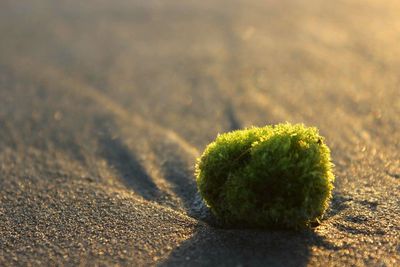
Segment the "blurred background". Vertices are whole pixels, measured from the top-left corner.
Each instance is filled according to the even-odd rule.
[[[135,1],[119,0],[111,2],[99,0],[89,1],[5,1],[1,5],[1,63],[5,69],[9,62],[29,61],[37,72],[43,65],[87,85],[131,112],[137,113],[149,120],[177,131],[197,147],[202,147],[217,133],[241,126],[258,125],[281,121],[299,121],[329,129],[338,126],[332,122],[340,120],[345,137],[357,139],[366,135],[356,127],[365,127],[373,139],[379,138],[379,131],[385,130],[395,132],[391,127],[396,123],[394,113],[399,111],[399,101],[393,102],[393,97],[398,97],[400,49],[398,45],[400,38],[399,4],[395,1],[322,1],[314,0],[254,1]],[[353,116],[363,118],[354,123]]]

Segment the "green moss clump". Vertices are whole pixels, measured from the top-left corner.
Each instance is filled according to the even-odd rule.
[[[302,125],[285,123],[276,125],[235,131],[219,135],[214,142],[208,145],[203,154],[198,160],[196,167],[196,179],[198,188],[207,205],[223,225],[230,227],[271,228],[303,228],[320,219],[327,208],[330,200],[333,187],[334,176],[332,171],[333,167],[330,156],[330,151],[316,128]]]

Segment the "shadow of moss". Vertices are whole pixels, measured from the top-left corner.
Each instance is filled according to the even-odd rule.
[[[334,250],[338,249],[316,234],[311,230],[306,230],[301,232],[279,231],[239,230],[216,229],[204,224],[199,224],[195,235],[171,252],[168,258],[161,263],[160,266],[306,266],[309,260],[312,247],[322,247],[325,249]]]

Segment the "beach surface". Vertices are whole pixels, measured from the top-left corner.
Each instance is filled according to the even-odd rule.
[[[129,1],[125,0],[65,1],[38,0],[24,1],[2,0],[0,7],[0,266],[109,265],[142,266],[400,266],[400,3],[396,0],[301,1],[297,0],[189,1]],[[321,224],[313,229],[298,231],[223,229],[215,226],[211,217],[199,200],[193,174],[196,159],[208,143],[220,133],[251,126],[262,126],[286,121],[318,127],[332,151],[336,178],[332,205]]]

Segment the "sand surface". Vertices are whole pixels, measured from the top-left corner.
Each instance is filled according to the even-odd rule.
[[[93,1],[25,1],[1,0],[0,8],[0,265],[100,265],[267,266],[337,265],[400,266],[400,4],[397,0],[297,1],[276,0],[216,1],[97,0]],[[230,230],[215,228],[196,197],[193,170],[196,157],[218,133],[253,125],[261,126],[285,121],[300,122],[319,127],[332,151],[337,180],[332,206],[322,224],[314,229],[298,232],[282,231]]]

